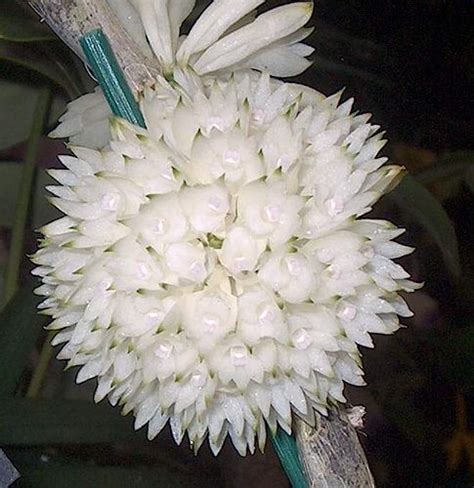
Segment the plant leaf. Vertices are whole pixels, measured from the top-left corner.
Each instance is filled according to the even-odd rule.
[[[105,403],[99,405],[79,400],[47,399],[28,399],[16,397],[0,398],[0,445],[9,445],[8,453],[22,474],[26,475],[26,463],[31,464],[31,456],[25,454],[34,450],[34,446],[41,449],[48,445],[71,446],[83,454],[87,444],[95,445],[124,443],[128,445],[132,443],[158,450],[151,458],[175,471],[192,476],[196,469],[206,469],[205,465],[188,451],[180,454],[178,446],[168,444],[172,440],[165,435],[152,443],[145,439],[144,429],[140,432],[134,431],[132,416],[122,417],[117,410]],[[98,483],[84,483],[76,486],[123,486]],[[67,468],[75,472],[73,466],[70,466],[71,458],[65,459],[68,464]],[[222,484],[209,481],[209,486],[222,486]],[[59,449],[56,462],[61,461],[61,449]],[[77,485],[66,483],[59,486],[75,486]],[[44,485],[30,484],[34,488]],[[164,486],[155,483],[151,486]],[[122,472],[126,477],[126,469]],[[24,450],[29,447],[29,451]],[[12,455],[16,452],[17,456]]]
[[[0,39],[18,42],[22,42],[43,41],[55,39],[53,32],[47,28],[45,24],[41,23],[39,18],[35,18],[27,14],[27,12],[15,3],[9,0],[2,0],[3,5],[0,14]]]
[[[6,306],[0,315],[0,367],[1,395],[13,394],[38,336],[43,329],[44,318],[37,313],[37,306],[41,299],[32,293],[33,285],[22,288]],[[4,424],[0,423],[0,432]]]
[[[390,198],[399,206],[416,220],[432,237],[440,249],[447,267],[454,277],[459,277],[461,272],[458,245],[455,230],[445,210],[435,197],[421,184],[411,175],[407,175],[402,181],[400,185],[390,194]]]
[[[14,216],[14,212],[20,184],[22,167],[21,163],[5,162],[0,162],[0,226],[7,227],[12,227]],[[48,193],[45,189],[46,185],[54,184],[54,180],[44,171],[39,171],[36,180],[36,189],[33,197],[32,210],[32,225],[34,229],[38,229],[43,225],[59,217],[61,213],[47,201],[46,197]]]
[[[467,173],[474,169],[474,151],[457,151],[445,154],[433,165],[426,169],[415,174],[415,178],[421,183],[427,185],[448,179],[455,178],[461,180],[465,176],[467,180]]]
[[[210,488],[214,486],[210,480],[204,481],[202,476],[173,471],[166,467],[131,467],[79,465],[65,466],[50,466],[46,464],[29,467],[17,463],[18,468],[22,474],[21,481],[21,486],[27,488],[73,488],[98,487],[131,488],[135,487],[146,488],[167,487],[184,488]]]
[[[13,146],[27,139],[31,128],[39,91],[36,87],[12,82],[4,80],[0,80],[0,150]],[[51,108],[50,119],[51,124],[56,123],[58,116],[65,112],[65,101],[59,97],[55,97]]]
[[[117,442],[144,439],[143,434],[134,431],[131,416],[126,418],[120,415],[118,411],[106,404],[97,405],[83,401],[39,399],[30,399],[14,397],[2,399],[0,403],[0,445],[20,446],[27,445],[86,443],[88,444]]]
[[[54,185],[58,183],[44,171],[39,171],[36,180],[36,187],[33,199],[32,210],[33,213],[32,218],[32,225],[34,229],[38,229],[44,225],[62,216],[62,213],[50,203],[46,198],[52,195],[46,190],[46,185]]]
[[[0,445],[9,445],[8,454],[23,476],[40,468],[42,477],[49,475],[42,468],[55,469],[66,463],[63,469],[71,472],[72,479],[82,480],[75,469],[78,465],[71,456],[71,452],[77,451],[83,459],[87,444],[94,445],[126,443],[130,450],[130,444],[138,446],[141,450],[156,449],[151,455],[148,462],[153,461],[153,466],[162,466],[175,473],[177,486],[189,486],[178,484],[194,476],[196,469],[202,469],[209,472],[209,485],[200,484],[196,486],[222,486],[222,483],[211,479],[219,476],[217,470],[211,469],[187,450],[180,453],[178,446],[168,444],[172,439],[164,433],[162,438],[150,443],[142,432],[135,432],[132,425],[132,416],[124,417],[106,403],[98,405],[80,400],[40,399],[10,398],[0,398]],[[67,455],[62,455],[63,449],[58,449],[47,464],[40,458],[44,448],[49,445],[70,446]],[[58,486],[79,487],[88,486],[131,486],[128,482],[123,485],[117,480],[118,484],[98,483],[65,483]],[[143,468],[125,468],[122,464],[122,480],[131,480],[127,474],[129,469],[136,474]],[[145,478],[140,477],[143,484],[149,476],[156,481],[155,473],[150,471]],[[25,486],[57,486],[52,484],[38,484],[33,482]],[[87,467],[97,469],[90,460]],[[108,457],[106,462],[114,463]],[[163,486],[158,483],[150,486]],[[45,477],[43,482],[50,478]]]
[[[1,162],[0,165],[0,226],[5,227],[11,227],[14,219],[14,211],[15,205],[18,195],[21,176],[21,163]],[[2,136],[0,130],[0,148]],[[3,128],[6,125],[2,124]],[[1,81],[0,83],[0,90],[1,88]],[[0,119],[2,118],[0,114]]]
[[[154,456],[149,460],[141,461],[141,464],[129,465],[129,459],[123,460],[123,455],[119,466],[114,463],[113,453],[109,452],[106,461],[108,465],[103,465],[104,460],[96,461],[90,460],[84,461],[84,448],[77,457],[72,457],[71,452],[64,453],[59,450],[49,450],[48,455],[44,456],[44,451],[37,448],[22,449],[14,448],[7,448],[7,454],[22,475],[21,487],[44,488],[105,487],[112,486],[116,488],[141,487],[165,487],[190,488],[222,486],[222,482],[218,468],[202,466],[193,459],[189,463],[185,456],[176,456],[176,452],[172,456],[158,457]],[[91,455],[97,455],[97,450],[92,449]],[[148,464],[152,459],[153,465]]]
[[[77,81],[78,77],[70,56],[68,52],[64,50],[61,45],[56,45],[54,49],[50,48],[46,50],[42,50],[40,45],[33,46],[29,44],[0,40],[0,60],[7,61],[37,72],[64,89],[71,98],[75,98],[81,94],[81,90]]]

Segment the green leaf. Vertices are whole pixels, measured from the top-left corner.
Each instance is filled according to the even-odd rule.
[[[32,225],[35,230],[52,221],[62,216],[61,212],[46,199],[52,195],[46,190],[46,185],[55,185],[58,183],[44,171],[39,171],[36,181],[36,185],[35,194],[33,198],[33,208]]]
[[[458,162],[451,164],[437,164],[416,174],[415,177],[420,183],[427,185],[451,179],[461,180],[468,166],[468,162]]]
[[[6,40],[18,42],[47,41],[55,38],[53,32],[43,23],[41,23],[39,17],[35,18],[29,15],[26,10],[19,7],[16,3],[9,0],[2,0],[3,5],[0,14],[0,40]]]
[[[88,444],[109,443],[144,439],[143,434],[134,431],[132,417],[122,417],[119,411],[104,403],[97,405],[92,402],[50,399],[30,399],[13,397],[0,399],[0,445],[20,446],[27,445],[60,444],[84,443]]]
[[[39,90],[35,87],[3,80],[0,80],[0,150],[13,146],[27,139],[31,128],[38,98]],[[59,97],[55,97],[51,108],[50,119],[50,124],[56,124],[59,116],[64,113],[66,104],[64,100]]]
[[[445,154],[436,164],[422,171],[415,174],[415,178],[421,183],[425,185],[435,184],[442,185],[449,197],[459,192],[462,183],[465,182],[468,187],[474,192],[474,151],[457,151]]]
[[[60,466],[49,466],[43,462],[43,466],[27,467],[17,466],[22,476],[17,486],[23,488],[70,488],[99,487],[130,488],[136,487],[145,488],[209,488],[213,487],[212,481],[196,474],[189,474],[173,471],[166,467],[115,467],[109,466],[103,467],[86,465]]]
[[[437,244],[442,254],[447,267],[454,277],[459,277],[461,272],[460,267],[460,260],[457,239],[455,230],[445,210],[435,197],[421,184],[413,176],[407,175],[400,184],[390,195],[393,200],[428,232]]]
[[[2,395],[12,394],[15,390],[38,336],[43,329],[44,318],[37,313],[37,306],[41,299],[32,293],[33,286],[28,286],[20,290],[6,306],[0,315],[0,378]],[[0,422],[0,430],[5,425]]]
[[[5,452],[22,475],[21,479],[15,486],[26,488],[54,488],[113,487],[117,488],[142,487],[148,487],[209,488],[224,485],[219,468],[216,463],[211,465],[200,462],[195,458],[180,454],[173,449],[168,448],[166,454],[161,448],[157,458],[157,446],[148,444],[147,448],[155,451],[150,458],[143,459],[143,455],[131,457],[115,456],[111,450],[106,455],[104,466],[104,452],[100,457],[100,461],[94,460],[94,453],[97,457],[97,449],[83,447],[77,457],[73,457],[74,449],[70,449],[65,453],[58,449],[49,450],[46,456],[44,450],[36,448],[21,449],[15,448],[7,448]],[[93,458],[84,462],[84,456],[89,453]],[[117,460],[121,465],[116,465]]]
[[[33,71],[42,75],[64,89],[71,98],[75,98],[81,94],[81,89],[78,83],[78,77],[77,72],[69,54],[61,45],[56,44],[53,50],[51,47],[43,50],[41,46],[0,40],[0,60],[8,61]]]
[[[21,176],[21,166],[19,163],[5,162],[0,162],[0,226],[5,227],[11,227],[13,223],[15,205],[18,195]]]
[[[21,473],[24,480],[30,481],[30,473],[36,473],[30,483],[21,486],[55,486],[56,470],[61,468],[65,478],[78,481],[78,485],[64,482],[60,487],[87,486],[130,486],[131,479],[127,473],[136,476],[145,468],[126,468],[122,466],[121,478],[113,477],[113,468],[106,468],[99,473],[91,460],[87,466],[82,464],[81,469],[90,468],[88,475],[92,478],[81,478],[77,464],[71,456],[71,452],[78,452],[83,460],[88,444],[95,446],[121,443],[134,444],[141,448],[141,452],[151,449],[154,451],[147,462],[153,461],[153,465],[165,466],[176,475],[175,483],[193,479],[196,469],[209,470],[208,485],[203,484],[202,477],[199,486],[223,486],[214,478],[218,477],[218,470],[214,468],[210,469],[189,452],[180,453],[177,447],[163,443],[158,439],[152,443],[145,439],[144,430],[137,432],[133,430],[132,416],[122,417],[117,410],[104,403],[97,405],[83,401],[15,398],[2,398],[0,402],[0,445],[9,446],[7,453]],[[62,446],[70,446],[67,455],[62,454],[63,448],[56,449],[47,464],[39,458],[45,446],[51,445]],[[146,477],[139,476],[142,484],[149,479],[153,479],[153,486],[169,486],[156,483],[158,473],[145,470]],[[116,480],[114,484],[107,484],[107,480]],[[138,454],[131,462],[141,459]],[[107,456],[107,462],[115,462]],[[125,484],[121,485],[120,478]]]
[[[14,210],[17,200],[21,176],[21,163],[5,162],[0,162],[0,226],[11,227],[13,223],[14,215]],[[39,171],[36,179],[35,192],[32,205],[32,225],[34,229],[38,229],[43,225],[59,217],[61,213],[46,200],[48,193],[45,188],[48,185],[54,184],[54,180],[44,171]]]

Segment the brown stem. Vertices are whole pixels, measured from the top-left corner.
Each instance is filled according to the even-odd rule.
[[[156,60],[142,55],[138,47],[118,19],[105,0],[28,0],[28,3],[51,28],[83,61],[84,57],[79,42],[81,36],[87,32],[100,27],[107,36],[119,63],[133,91],[137,93],[145,86],[153,84],[160,72],[160,68]]]
[[[355,430],[349,421],[344,411],[332,410],[327,418],[317,414],[317,428],[311,427],[299,419],[296,419],[296,436],[299,453],[307,473],[310,488],[374,488],[375,486],[365,455]]]

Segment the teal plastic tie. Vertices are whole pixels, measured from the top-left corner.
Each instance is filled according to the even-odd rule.
[[[102,30],[96,29],[86,34],[80,39],[80,43],[89,64],[101,88],[112,111],[115,115],[124,119],[135,125],[145,128],[145,122],[143,116],[137,103],[113,52],[109,42]]]
[[[276,435],[271,437],[272,442],[274,449],[287,476],[293,488],[308,488],[308,483],[304,473],[305,473],[299,457],[295,437],[288,434],[283,429],[278,428]]]

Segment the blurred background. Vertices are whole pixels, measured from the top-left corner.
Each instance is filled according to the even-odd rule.
[[[417,281],[425,281],[424,289],[406,298],[415,314],[394,337],[377,337],[375,350],[363,350],[368,387],[348,389],[350,404],[367,406],[365,425],[359,432],[378,487],[474,487],[474,2],[470,0],[316,0],[312,24],[316,27],[308,43],[316,48],[311,69],[296,79],[328,95],[345,88],[342,98],[356,97],[355,110],[373,113],[373,120],[384,128],[389,142],[384,151],[394,162],[405,165],[411,174],[375,208],[374,217],[388,219],[408,229],[399,241],[418,248],[403,264]],[[146,441],[143,431],[133,433],[131,417],[122,418],[118,411],[92,402],[93,383],[74,386],[75,371],[64,372],[46,341],[45,320],[34,311],[38,301],[32,292],[31,264],[25,256],[35,251],[37,235],[33,230],[57,216],[48,204],[44,187],[49,181],[44,168],[58,166],[56,156],[66,151],[64,143],[46,137],[69,100],[93,89],[94,84],[83,65],[25,5],[26,1],[0,0],[0,276],[0,444],[23,476],[14,486],[23,487],[241,487],[288,487],[269,444],[266,453],[241,459],[228,444],[216,460],[204,446],[197,457],[186,446],[176,447],[166,431],[154,442]],[[267,1],[265,7],[286,2]],[[210,2],[198,1],[201,10]]]

